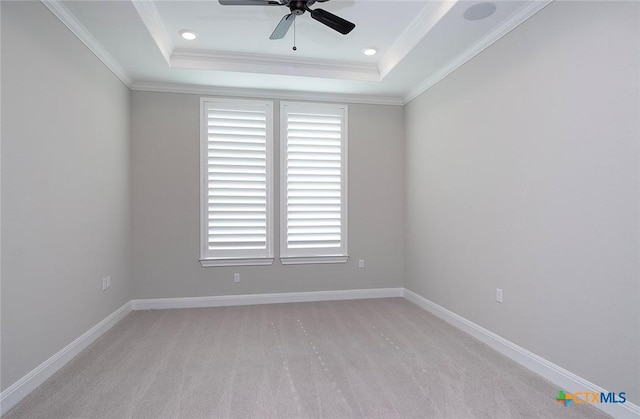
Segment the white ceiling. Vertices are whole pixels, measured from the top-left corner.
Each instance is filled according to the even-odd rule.
[[[295,31],[297,51],[293,51],[293,27],[283,40],[270,40],[269,36],[279,21],[289,10],[283,6],[221,6],[217,0],[198,1],[182,0],[125,1],[102,0],[78,1],[42,0],[44,4],[130,87],[135,90],[175,91],[259,96],[302,97],[301,92],[313,92],[316,98],[341,98],[355,102],[388,103],[405,103],[440,80],[548,4],[551,0],[494,0],[496,12],[485,19],[472,21],[464,19],[463,13],[470,7],[488,0],[409,1],[399,0],[335,0],[314,4],[311,8],[322,8],[355,23],[356,27],[349,35],[342,35],[312,19],[307,12],[297,18]],[[179,30],[194,30],[199,35],[195,41],[186,41],[179,36]],[[363,56],[362,49],[376,47],[379,53],[372,57]]]

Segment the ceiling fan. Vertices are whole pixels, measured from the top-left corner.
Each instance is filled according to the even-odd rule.
[[[311,9],[308,7],[317,2],[325,2],[329,0],[226,0],[219,0],[220,5],[239,5],[262,6],[287,6],[291,12],[283,17],[271,35],[269,39],[283,39],[297,16],[302,14],[306,11],[310,12],[312,18],[344,35],[348,34],[355,28],[355,24],[322,9]]]

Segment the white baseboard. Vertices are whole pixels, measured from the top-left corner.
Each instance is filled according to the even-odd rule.
[[[588,391],[599,392],[608,391],[511,342],[407,289],[399,288],[384,288],[382,289],[370,289],[262,294],[215,296],[206,297],[172,298],[133,300],[127,303],[12,385],[0,394],[0,415],[5,413],[109,329],[132,310],[211,307],[300,302],[342,300],[397,297],[403,297],[476,338],[515,361],[552,382],[568,392]],[[594,406],[617,418],[640,418],[640,407],[628,402],[624,404],[594,404]]]
[[[555,384],[561,389],[571,393],[584,391],[601,392],[609,393],[608,391],[585,379],[515,344],[455,313],[407,289],[404,289],[404,297],[429,312],[467,333],[520,364]],[[623,404],[616,404],[598,403],[592,405],[617,418],[640,418],[640,407],[627,401]]]
[[[265,294],[237,295],[184,298],[170,298],[135,300],[131,300],[23,377],[5,390],[0,395],[0,415],[4,414],[66,364],[75,356],[133,310],[209,307],[281,303],[319,301],[396,297],[403,297],[404,288],[385,288],[379,289],[344,290],[336,291],[300,292]]]
[[[130,300],[121,307],[65,347],[5,390],[0,395],[0,416],[8,411],[66,364],[75,356],[108,330],[132,310]]]
[[[362,299],[396,297],[404,297],[404,288],[382,288],[380,289],[363,289],[330,291],[298,292],[263,294],[233,295],[198,297],[172,298],[142,299],[131,301],[133,310],[212,307],[250,305],[282,303]]]

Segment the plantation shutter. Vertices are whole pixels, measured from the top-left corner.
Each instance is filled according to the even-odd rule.
[[[282,108],[281,139],[282,137],[281,190],[282,201],[281,210],[281,253],[284,258],[283,263],[295,263],[295,259],[287,260],[285,258],[306,258],[338,256],[338,259],[314,260],[318,262],[331,262],[346,261],[346,227],[346,107],[334,105],[327,106],[283,103]],[[303,263],[313,260],[302,259]]]
[[[203,102],[203,195],[202,211],[204,230],[202,235],[203,259],[247,259],[272,258],[271,192],[272,104],[266,102],[230,101],[207,101]],[[252,264],[264,264],[254,260]]]

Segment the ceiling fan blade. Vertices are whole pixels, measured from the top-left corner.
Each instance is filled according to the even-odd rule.
[[[312,18],[344,35],[348,34],[350,32],[355,28],[355,24],[322,9],[315,9],[311,11],[311,16]]]
[[[274,30],[270,37],[271,40],[282,39],[286,35],[290,27],[294,21],[296,16],[296,15],[292,13],[284,16]]]
[[[221,5],[242,5],[263,6],[267,6],[274,5],[279,6],[283,4],[278,1],[272,0],[218,0]]]

